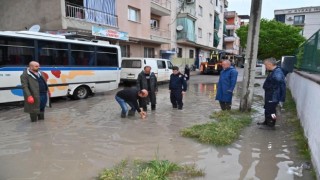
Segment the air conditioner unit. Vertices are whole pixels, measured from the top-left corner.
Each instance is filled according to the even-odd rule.
[[[294,18],[291,17],[287,18],[287,21],[292,21],[293,19]]]
[[[195,0],[186,0],[187,5],[188,4],[191,4],[195,2]]]

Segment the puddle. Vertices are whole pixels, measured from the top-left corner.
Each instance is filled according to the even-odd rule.
[[[10,109],[5,112],[0,110],[0,179],[87,179],[94,179],[103,168],[109,168],[126,158],[151,159],[157,157],[180,163],[195,163],[205,170],[206,176],[201,179],[295,179],[296,175],[287,173],[289,167],[300,161],[294,148],[294,143],[290,139],[287,128],[282,125],[280,118],[276,131],[266,131],[258,129],[254,122],[242,132],[240,139],[228,147],[217,147],[201,144],[191,139],[181,137],[178,131],[182,128],[209,121],[209,115],[214,111],[220,109],[218,103],[214,100],[217,87],[212,81],[216,81],[218,76],[194,76],[189,83],[189,90],[184,99],[184,107],[183,111],[173,110],[169,98],[168,84],[163,84],[159,86],[157,111],[153,112],[149,111],[147,119],[142,120],[137,116],[124,119],[120,118],[120,108],[114,99],[115,91],[94,96],[85,100],[75,101],[58,100],[53,104],[53,108],[47,110],[45,121],[30,123],[27,114],[23,113],[21,107]],[[254,117],[254,121],[262,120],[263,116],[262,99],[254,103],[258,112]],[[239,101],[236,97],[240,91],[237,85],[232,108],[236,110],[239,106]],[[309,178],[308,174],[304,173],[303,178]]]

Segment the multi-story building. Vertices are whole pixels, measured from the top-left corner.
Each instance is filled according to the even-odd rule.
[[[240,39],[237,35],[236,32],[236,30],[240,28],[241,20],[235,11],[228,11],[224,13],[226,21],[226,30],[224,40],[224,49],[227,55],[229,55],[233,58],[230,59],[234,59],[233,57],[237,55],[239,55]]]
[[[141,0],[137,1],[125,0],[118,1],[114,0],[54,0],[44,0],[40,1],[36,0],[30,0],[27,2],[15,0],[11,1],[3,1],[0,8],[2,15],[0,18],[1,25],[0,30],[25,30],[36,24],[40,25],[41,31],[56,34],[62,34],[77,38],[94,39],[102,39],[107,40],[111,43],[120,45],[122,50],[122,56],[153,57],[161,57],[160,50],[167,50],[170,45],[170,32],[169,27],[171,11],[171,4],[169,0]]]
[[[16,0],[3,1],[0,7],[2,14],[0,18],[0,30],[8,30],[15,31],[28,29],[33,25],[37,24],[41,27],[40,31],[54,34],[67,35],[69,38],[96,39],[108,40],[111,44],[117,44],[121,46],[123,57],[153,57],[172,58],[176,65],[199,63],[209,58],[212,52],[222,48],[223,42],[224,12],[228,4],[228,0],[138,0],[134,1],[130,0],[39,0],[30,0],[27,2]]]
[[[210,0],[206,1],[194,0],[175,0],[174,7],[172,9],[171,21],[177,23],[173,23],[172,29],[172,39],[171,48],[177,52],[173,59],[173,63],[183,66],[185,64],[194,64],[199,65],[202,61],[206,61],[207,58],[210,58],[212,52],[222,49],[222,41],[219,40],[222,39],[223,27],[222,21],[224,13],[224,8],[228,5],[228,1],[224,0]]]
[[[286,24],[301,27],[303,28],[302,32],[301,32],[303,36],[307,39],[311,37],[316,31],[320,29],[320,6],[315,6],[317,7],[306,7],[287,9],[282,9],[274,10],[275,20],[278,21],[282,22]]]

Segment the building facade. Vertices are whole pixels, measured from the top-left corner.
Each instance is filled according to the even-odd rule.
[[[315,6],[317,7],[305,7],[289,9],[284,9],[274,10],[275,20],[278,21],[282,22],[289,25],[292,25],[304,28],[301,32],[303,36],[307,39],[311,37],[316,31],[320,29],[320,6]]]
[[[237,36],[236,31],[236,30],[240,28],[241,23],[241,19],[240,19],[235,11],[228,11],[224,13],[226,21],[226,30],[224,38],[224,49],[226,53],[226,55],[233,56],[233,57],[239,55],[240,42],[240,38]],[[233,58],[228,58],[231,59],[235,59]]]
[[[200,63],[207,60],[209,58],[211,58],[211,54],[218,51],[218,49],[222,50],[223,25],[223,21],[224,11],[228,4],[228,1],[224,0],[210,0],[206,1],[194,0],[174,0],[174,8],[172,8],[171,21],[175,22],[171,28],[172,36],[172,40],[171,47],[176,53],[173,57],[173,63],[182,66],[186,64],[194,64],[199,67]]]
[[[174,64],[181,66],[195,64],[197,65],[211,56],[212,52],[216,52],[222,49],[223,45],[224,19],[224,12],[228,5],[228,0],[141,0],[137,1],[127,0],[31,0],[26,2],[17,0],[3,1],[0,7],[2,14],[0,18],[0,31],[16,31],[27,30],[34,25],[40,25],[40,31],[54,34],[65,35],[69,38],[81,38],[89,40],[95,39],[108,41],[112,44],[116,44],[120,45],[123,57],[150,57],[172,59]]]
[[[124,0],[119,1],[115,0],[45,0],[41,1],[35,0],[31,0],[27,2],[16,0],[2,2],[0,9],[3,15],[0,19],[1,26],[0,30],[7,30],[14,31],[27,30],[33,25],[37,24],[41,27],[40,31],[55,34],[65,35],[76,38],[83,38],[88,40],[99,39],[108,41],[112,44],[117,44],[121,46],[122,52],[122,56],[129,57],[161,57],[160,50],[167,50],[170,46],[170,30],[168,25],[170,21],[171,9],[171,4],[169,0],[140,0],[138,1]]]

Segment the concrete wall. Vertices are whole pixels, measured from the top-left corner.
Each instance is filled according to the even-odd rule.
[[[301,125],[302,125],[304,129],[305,135],[308,139],[308,142],[311,150],[313,162],[315,169],[318,173],[318,179],[320,178],[319,173],[320,175],[320,110],[319,112],[320,104],[320,94],[319,96],[320,88],[320,77],[315,76],[313,77],[319,79],[318,84],[314,81],[302,76],[296,72],[288,75],[287,77],[288,81],[288,85],[291,91],[297,106],[298,115],[301,121]],[[312,77],[308,73],[307,76]]]
[[[0,12],[1,12],[0,23],[0,30],[11,30],[16,31],[21,30],[25,30],[25,27],[29,28],[35,24],[39,24],[41,27],[41,31],[56,29],[61,29],[62,25],[61,16],[61,4],[65,0],[52,0],[48,1],[38,0],[29,0],[25,1],[17,0],[9,0],[5,1],[1,1]]]

